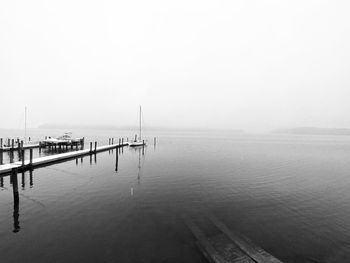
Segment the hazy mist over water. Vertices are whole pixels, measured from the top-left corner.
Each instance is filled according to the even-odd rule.
[[[209,1],[205,0],[151,1],[73,0],[52,1],[38,0],[13,0],[0,2],[0,136],[3,143],[0,152],[0,262],[163,262],[206,262],[204,256],[216,251],[229,257],[243,253],[249,261],[261,253],[252,256],[227,232],[232,231],[241,234],[285,263],[323,263],[350,262],[350,43],[350,0],[301,0],[289,1],[279,0]],[[186,216],[193,217],[207,238],[198,237],[196,228],[186,225]],[[208,226],[212,215],[219,218],[228,231]],[[202,253],[196,245],[204,240],[216,247]]]
[[[85,1],[80,0],[55,2],[14,0],[3,2],[0,11],[0,60],[1,128],[22,128],[24,120],[24,105],[28,105],[28,127],[36,127],[45,123],[130,126],[137,123],[138,115],[137,108],[140,103],[143,107],[145,125],[158,127],[240,129],[251,131],[267,131],[272,129],[301,126],[330,127],[350,127],[349,83],[350,55],[349,1],[279,1],[275,0],[261,1]]]

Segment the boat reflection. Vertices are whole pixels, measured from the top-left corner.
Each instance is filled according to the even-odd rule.
[[[138,146],[130,148],[129,148],[131,151],[138,152],[138,172],[137,176],[138,184],[140,184],[141,178],[141,169],[143,165],[143,161],[141,166],[141,155],[143,156],[143,160],[144,162],[145,150],[145,145],[142,146]]]

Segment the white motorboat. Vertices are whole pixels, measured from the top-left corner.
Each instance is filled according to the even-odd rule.
[[[63,134],[63,135],[56,138],[54,138],[48,137],[47,139],[43,140],[43,143],[54,144],[69,144],[81,142],[82,138],[72,138],[71,135],[73,133],[69,132],[67,132]]]

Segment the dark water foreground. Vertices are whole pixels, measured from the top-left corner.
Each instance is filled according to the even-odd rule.
[[[226,135],[222,136],[204,135],[200,136],[168,134],[159,136],[157,146],[150,145],[144,149],[125,149],[120,154],[116,168],[116,151],[100,153],[96,157],[80,159],[41,168],[18,176],[19,202],[15,205],[10,177],[4,177],[0,190],[0,262],[205,262],[194,242],[194,238],[182,220],[184,214],[213,214],[234,231],[242,233],[274,256],[285,262],[350,262],[350,137],[306,137]]]

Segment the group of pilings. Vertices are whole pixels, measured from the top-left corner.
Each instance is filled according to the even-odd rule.
[[[0,138],[0,165],[4,164],[3,163],[3,153],[6,151],[10,151],[10,161],[13,162],[13,152],[16,151],[18,151],[20,153],[23,159],[24,153],[24,141],[22,140],[16,139],[9,139],[7,140],[7,144],[4,145],[4,141],[3,138]]]
[[[5,149],[4,146],[7,149],[13,150],[18,149],[18,150],[24,147],[24,141],[19,139],[20,138],[14,139],[9,139],[5,140],[2,138],[0,138],[0,149],[4,150]],[[30,141],[30,136],[29,138],[29,143]]]
[[[118,138],[118,145],[124,144],[124,138]],[[113,145],[114,143],[114,138],[109,138],[109,145]],[[126,138],[126,142],[130,141],[128,140],[130,139]]]
[[[25,158],[25,150],[23,149],[19,149],[21,150],[18,150],[20,158],[20,161],[22,161],[22,165],[24,166]],[[29,158],[31,164],[33,160],[33,149],[29,149]],[[0,149],[0,165],[3,165],[3,151],[4,150]],[[10,163],[12,163],[14,162],[13,151],[10,151]]]

